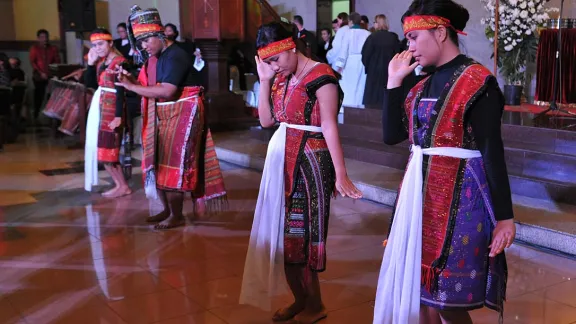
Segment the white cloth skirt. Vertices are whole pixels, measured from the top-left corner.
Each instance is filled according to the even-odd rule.
[[[321,128],[316,126],[294,125],[282,123],[269,142],[254,218],[246,260],[239,304],[248,304],[269,311],[271,307],[272,298],[284,295],[288,292],[284,266],[284,227],[285,213],[284,176],[286,129],[291,128],[314,132],[322,132]]]
[[[104,91],[116,93],[116,90],[110,88],[100,87],[95,91],[89,109],[86,129],[85,152],[85,191],[91,191],[93,186],[98,185],[98,138],[100,123],[100,99],[102,91]]]

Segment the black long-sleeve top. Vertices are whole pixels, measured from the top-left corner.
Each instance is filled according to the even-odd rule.
[[[99,87],[98,80],[98,76],[106,70],[107,66],[103,63],[100,68],[98,72],[96,66],[92,65],[88,66],[84,76],[85,77],[84,81],[86,87],[96,89]],[[115,117],[123,117],[123,112],[125,96],[125,88],[121,86],[115,86],[116,94],[116,102]]]
[[[502,94],[495,79],[491,78],[485,92],[469,110],[465,115],[464,127],[471,126],[477,148],[481,153],[485,168],[488,185],[490,190],[495,218],[499,221],[513,218],[513,213],[510,186],[504,153],[504,147],[501,132],[501,119],[504,108],[504,102]],[[384,143],[391,145],[397,144],[409,138],[406,123],[406,118],[404,103],[407,93],[415,85],[416,79],[405,80],[401,87],[385,90],[383,112],[383,125]],[[449,83],[457,68],[470,59],[462,54],[450,62],[437,68],[432,74],[428,85],[424,90],[422,98],[439,98],[445,85]]]

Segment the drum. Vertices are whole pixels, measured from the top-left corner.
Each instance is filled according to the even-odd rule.
[[[66,112],[69,108],[73,107],[74,101],[74,92],[76,83],[72,82],[65,82],[54,79],[50,80],[48,85],[47,92],[50,96],[46,104],[45,108],[43,112],[46,116],[60,120],[63,119]]]
[[[67,109],[62,120],[62,122],[58,130],[63,133],[70,136],[74,136],[75,132],[79,125],[79,106],[76,102],[71,108]]]
[[[92,99],[93,94],[92,90],[88,89],[83,85],[77,82],[74,87],[73,94],[73,101],[72,105],[66,111],[62,120],[61,126],[57,129],[61,132],[65,134],[73,137],[80,124],[81,120],[87,118],[84,116],[87,116],[86,111],[88,108]],[[81,122],[86,122],[86,119]],[[85,111],[83,114],[81,110]]]

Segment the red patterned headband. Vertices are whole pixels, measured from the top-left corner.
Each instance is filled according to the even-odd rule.
[[[161,25],[157,24],[134,24],[133,27],[133,32],[135,37],[138,38],[144,34],[163,33],[164,29]]]
[[[440,26],[448,27],[453,29],[459,34],[463,35],[467,35],[465,32],[458,30],[452,26],[449,20],[443,17],[438,16],[424,15],[419,16],[411,16],[405,18],[403,27],[405,35],[412,31],[419,30],[425,30],[434,29]]]
[[[97,33],[90,35],[90,42],[94,42],[103,40],[104,41],[111,41],[113,40],[112,35],[104,33]]]
[[[274,42],[258,50],[258,54],[259,58],[263,60],[283,52],[289,50],[296,48],[296,44],[294,42],[292,38],[287,38],[280,41]]]

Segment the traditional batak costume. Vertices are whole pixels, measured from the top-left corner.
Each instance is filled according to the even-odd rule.
[[[171,101],[142,97],[142,113],[143,123],[142,132],[143,152],[142,167],[145,184],[145,190],[148,197],[155,199],[157,195],[156,189],[189,193],[196,199],[211,201],[216,198],[224,199],[226,193],[220,168],[210,131],[207,124],[203,101],[203,89],[201,85],[201,74],[195,69],[187,53],[178,46],[170,45],[157,57],[151,57],[140,71],[139,82],[145,86],[153,86],[159,83],[167,83],[179,86],[178,95]],[[133,43],[152,36],[163,37],[163,28],[158,11],[154,9],[143,10],[135,6],[129,19],[129,33]]]
[[[276,76],[271,89],[272,115],[280,125],[269,143],[253,224],[245,267],[240,303],[253,305],[265,309],[270,309],[270,298],[286,293],[284,263],[307,265],[313,271],[324,272],[326,265],[326,241],[331,197],[334,193],[335,175],[332,159],[323,136],[321,126],[320,109],[316,96],[316,91],[326,84],[339,84],[330,67],[325,64],[317,63],[298,80],[292,77]],[[257,51],[261,60],[295,48],[295,44],[291,37],[271,44]],[[340,90],[340,102],[343,95]]]
[[[85,85],[90,88],[97,88],[92,99],[88,114],[85,147],[85,189],[90,192],[92,187],[98,185],[98,163],[119,163],[121,159],[120,153],[123,137],[124,128],[121,126],[113,130],[108,126],[117,116],[125,120],[125,89],[120,86],[115,86],[116,76],[115,69],[127,60],[119,54],[106,66],[104,57],[94,66],[88,66],[85,76]],[[112,35],[104,33],[91,35],[90,41],[94,42],[99,40],[112,41]]]
[[[507,279],[505,253],[489,258],[489,247],[496,222],[513,217],[510,187],[504,157],[504,150],[500,132],[503,101],[496,79],[486,68],[461,54],[410,89],[408,96],[401,88],[386,90],[383,123],[385,137],[396,143],[409,138],[412,152],[400,190],[380,273],[375,308],[374,324],[418,324],[420,304],[445,311],[468,311],[486,306],[502,313]],[[445,18],[433,16],[413,16],[405,19],[404,30],[406,34],[413,30],[426,30],[443,26],[453,28]]]

